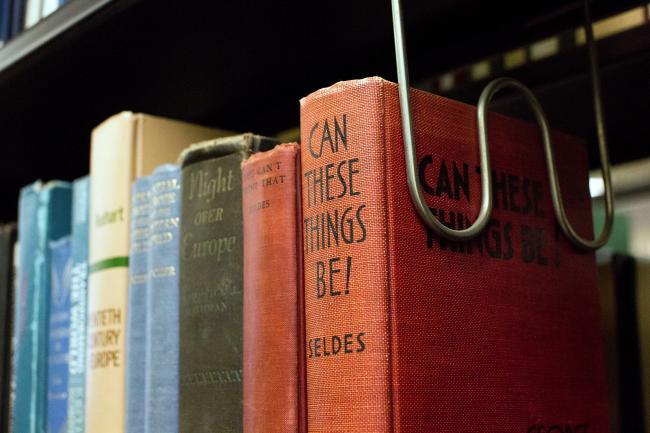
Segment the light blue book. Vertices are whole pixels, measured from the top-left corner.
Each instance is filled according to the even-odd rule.
[[[72,275],[70,299],[71,304],[70,315],[69,379],[68,399],[68,418],[67,433],[85,433],[85,396],[86,350],[86,327],[88,276],[88,241],[89,219],[90,178],[87,176],[76,180],[73,184],[72,225],[71,247],[72,253]]]
[[[72,272],[71,238],[67,236],[56,241],[50,241],[51,264],[49,326],[48,361],[47,418],[47,433],[66,433],[68,413],[69,342],[70,336],[70,296]]]
[[[178,433],[178,382],[179,314],[179,230],[180,208],[180,170],[176,165],[167,164],[158,167],[151,176],[151,195],[152,201],[150,247],[149,257],[150,268],[147,292],[147,333],[148,337],[146,355],[146,429],[146,433]]]
[[[145,348],[147,338],[146,333],[146,296],[148,273],[150,206],[150,182],[149,177],[140,177],[133,184],[131,198],[131,216],[128,297],[126,341],[126,433],[144,433],[145,423]]]
[[[50,257],[49,242],[70,234],[71,187],[68,183],[56,181],[50,182],[44,185],[38,181],[21,189],[19,203],[19,235],[20,251],[16,297],[16,308],[14,334],[15,350],[14,366],[15,370],[15,385],[13,407],[13,431],[17,433],[42,433],[46,431],[46,408],[48,329],[50,293]]]

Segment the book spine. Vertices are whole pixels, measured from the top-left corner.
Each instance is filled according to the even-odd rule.
[[[322,91],[301,101],[301,135],[303,232],[307,405],[309,431],[386,433],[394,431],[392,421],[389,313],[389,279],[387,257],[387,234],[385,186],[385,145],[383,141],[382,94],[379,88],[361,91]]]
[[[127,308],[129,237],[130,217],[130,196],[134,170],[134,138],[136,129],[130,116],[123,115],[111,118],[93,131],[91,153],[88,302],[87,328],[86,409],[86,433],[123,433],[125,426],[125,327]]]
[[[220,432],[227,433],[242,432],[242,290],[243,279],[241,162],[245,157],[238,152],[198,162],[183,166],[182,173],[180,276],[181,297],[180,302],[179,426],[182,433]]]
[[[36,263],[38,267],[35,275],[39,275],[40,292],[39,299],[43,300],[37,315],[42,338],[40,338],[39,362],[42,369],[42,378],[38,386],[37,394],[42,401],[42,406],[37,419],[37,428],[46,431],[48,420],[47,396],[48,392],[48,381],[47,377],[49,369],[48,354],[48,347],[49,337],[48,330],[50,322],[50,305],[52,282],[51,262],[52,258],[50,246],[50,242],[69,236],[71,231],[72,185],[66,182],[53,181],[46,183],[40,195],[38,222],[43,234],[40,240],[39,253]],[[67,364],[64,372],[60,370],[61,374],[67,376]],[[69,288],[68,286],[67,301],[69,305]],[[63,413],[67,412],[66,408],[62,407]],[[66,325],[69,327],[69,320]],[[64,387],[67,389],[67,382]]]
[[[85,429],[85,388],[86,360],[86,327],[88,276],[88,236],[89,214],[89,176],[77,180],[73,183],[72,236],[71,245],[72,253],[72,274],[70,298],[70,339],[69,362],[68,415],[67,433],[83,433]]]
[[[51,273],[50,296],[49,323],[48,365],[47,378],[48,386],[47,395],[47,432],[64,432],[67,424],[69,354],[70,322],[70,291],[72,272],[72,260],[69,236],[50,242],[51,258]]]
[[[60,0],[42,0],[41,17],[42,18],[46,17],[52,13],[57,9],[58,9]]]
[[[244,384],[243,433],[302,432],[301,417],[302,409],[300,356],[303,352],[302,341],[300,295],[302,276],[298,261],[302,260],[299,233],[300,198],[297,180],[300,173],[297,165],[299,148],[297,144],[282,144],[272,150],[254,155],[242,164],[244,244]]]
[[[14,409],[15,431],[31,433],[42,433],[46,429],[47,346],[50,288],[50,262],[49,241],[69,235],[70,227],[71,190],[69,184],[62,182],[51,182],[44,186],[38,183],[23,190],[25,194],[21,196],[21,215],[25,224],[21,225],[19,241],[22,245],[19,282],[20,300],[17,309],[18,318],[16,322],[17,359],[16,397]]]
[[[145,347],[147,343],[146,324],[146,315],[147,283],[149,272],[149,247],[151,202],[150,181],[148,175],[137,179],[133,184],[131,199],[131,217],[128,296],[126,343],[126,433],[144,433],[144,418],[145,401],[144,397],[145,381]]]
[[[36,408],[37,404],[33,378],[38,373],[37,364],[33,360],[36,356],[35,349],[35,336],[36,326],[32,326],[33,320],[33,313],[31,307],[35,302],[35,278],[33,265],[35,261],[38,244],[37,224],[40,184],[33,184],[22,189],[20,193],[19,206],[19,242],[21,246],[20,251],[18,280],[15,295],[14,329],[15,351],[14,371],[15,379],[15,392],[12,419],[14,431],[30,433],[36,432]]]
[[[24,24],[23,25],[25,30],[33,26],[41,19],[42,3],[43,0],[25,0]]]
[[[25,0],[10,0],[12,4],[11,5],[11,14],[10,35],[10,39],[16,36],[22,32],[24,28],[24,24]]]
[[[147,333],[145,399],[145,432],[150,433],[178,433],[178,409],[179,307],[179,257],[180,203],[180,170],[177,165],[166,164],[157,168],[151,176],[151,222],[149,262],[150,266],[146,304],[147,309],[146,324]]]
[[[11,338],[10,344],[11,348],[10,358],[11,374],[9,382],[8,414],[7,427],[7,432],[12,433],[14,431],[14,408],[15,402],[16,380],[16,332],[15,334],[16,319],[15,315],[17,308],[16,301],[19,287],[18,282],[20,255],[20,246],[18,240],[15,241],[13,251],[13,275],[12,288],[13,292],[12,303],[12,315]]]
[[[0,432],[8,432],[9,416],[10,386],[12,373],[11,358],[11,340],[13,320],[13,258],[16,230],[15,224],[0,225],[0,316],[3,320],[0,324]]]
[[[11,4],[12,0],[0,0],[0,46],[2,46],[9,40],[10,36],[11,8]]]

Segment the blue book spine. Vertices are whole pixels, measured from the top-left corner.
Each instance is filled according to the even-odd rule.
[[[51,182],[45,185],[37,182],[21,190],[19,206],[19,234],[20,252],[17,296],[16,300],[15,357],[15,397],[13,409],[13,431],[23,433],[44,433],[46,429],[47,353],[50,292],[50,257],[49,242],[70,234],[71,188],[69,184],[64,182]]]
[[[69,362],[68,415],[67,433],[85,433],[85,390],[86,356],[86,327],[88,276],[88,246],[90,181],[88,176],[76,180],[73,184],[72,229],[71,251],[72,257],[72,275],[70,299],[70,339]]]
[[[50,242],[51,266],[50,303],[49,318],[48,374],[47,409],[47,433],[65,433],[67,428],[68,404],[68,386],[70,326],[70,297],[72,270],[71,243],[69,236]]]
[[[25,6],[26,0],[11,0],[11,14],[10,35],[11,39],[16,36],[22,32],[24,25],[24,18]]]
[[[146,331],[146,296],[148,273],[150,205],[150,177],[140,177],[133,183],[132,194],[129,263],[129,273],[126,344],[126,433],[144,433],[145,417],[144,413],[145,403],[144,391],[145,387],[145,347],[147,338]]]
[[[152,202],[150,248],[150,269],[147,293],[147,331],[148,339],[146,355],[146,368],[147,376],[145,392],[146,404],[146,433],[178,433],[178,427],[179,309],[179,231],[180,209],[180,170],[176,165],[166,164],[157,168],[151,176],[151,190]]]
[[[10,37],[11,9],[11,4],[12,0],[0,0],[0,46],[4,45],[8,41]]]

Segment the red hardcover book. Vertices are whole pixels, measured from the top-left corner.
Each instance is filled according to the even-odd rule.
[[[298,433],[303,431],[304,420],[303,401],[304,353],[301,349],[304,321],[302,294],[302,266],[300,231],[299,148],[297,144],[281,144],[271,150],[253,155],[242,164],[243,198],[244,266],[243,429],[244,433]]]
[[[609,431],[601,332],[594,254],[577,251],[559,231],[553,212],[540,134],[536,125],[490,113],[489,132],[493,178],[494,209],[488,226],[475,240],[459,243],[440,239],[423,225],[411,201],[407,186],[397,85],[377,77],[339,83],[311,94],[301,101],[302,179],[306,333],[307,412],[309,432],[423,433],[442,432],[592,433]],[[476,108],[413,89],[412,99],[419,180],[431,211],[448,226],[465,228],[477,217],[481,199]],[[581,140],[559,133],[553,133],[563,194],[569,218],[584,237],[592,232],[585,145]]]

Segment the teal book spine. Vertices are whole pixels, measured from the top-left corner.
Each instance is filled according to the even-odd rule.
[[[88,271],[88,242],[90,199],[90,178],[87,176],[74,181],[73,186],[71,251],[72,257],[72,276],[70,298],[70,318],[68,416],[67,433],[85,433],[85,390],[86,368],[86,338]]]
[[[71,246],[70,236],[66,236],[56,241],[50,241],[51,271],[49,325],[48,364],[47,417],[47,433],[66,433],[68,419],[68,395],[69,361],[70,315],[70,292],[72,269]]]
[[[167,164],[158,167],[151,176],[151,224],[149,260],[150,266],[147,293],[146,313],[147,333],[145,397],[146,402],[145,433],[178,433],[178,379],[179,315],[179,242],[180,198],[180,171],[178,166]]]
[[[127,311],[126,354],[126,433],[144,433],[145,425],[145,357],[147,336],[146,331],[146,296],[149,267],[148,259],[149,251],[150,217],[150,178],[146,176],[137,179],[133,184],[132,193],[129,264],[128,305]]]
[[[53,181],[44,185],[39,181],[21,189],[19,204],[19,235],[20,251],[14,335],[15,341],[15,392],[13,408],[13,431],[17,433],[45,433],[47,426],[46,413],[48,329],[51,275],[49,242],[70,234],[71,220],[71,185],[65,182]]]

